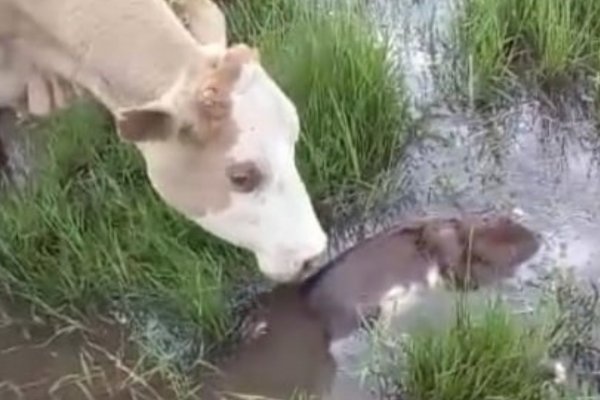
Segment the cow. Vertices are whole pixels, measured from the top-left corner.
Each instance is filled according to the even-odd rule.
[[[296,107],[261,64],[258,50],[243,43],[228,45],[225,19],[215,4],[208,0],[195,0],[188,29],[164,0],[0,0],[0,83],[11,83],[0,86],[0,102],[17,107],[25,92],[26,108],[43,115],[63,103],[67,87],[78,88],[88,93],[110,111],[120,138],[137,149],[143,158],[148,179],[158,196],[170,207],[221,239],[253,252],[264,275],[277,282],[289,282],[301,280],[314,273],[318,266],[314,260],[322,255],[327,245],[327,239],[295,162],[295,149],[300,133],[300,123]]]

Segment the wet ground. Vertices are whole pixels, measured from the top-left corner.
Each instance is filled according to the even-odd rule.
[[[173,398],[175,392],[162,378],[159,373],[142,368],[126,331],[117,325],[113,320],[100,318],[72,320],[56,315],[49,317],[46,309],[29,306],[8,297],[0,299],[0,400],[55,400],[110,399],[121,400]]]
[[[600,275],[600,178],[598,174],[599,133],[585,96],[571,94],[554,103],[536,93],[521,91],[493,112],[479,113],[450,101],[462,95],[443,66],[455,66],[448,31],[454,0],[377,0],[372,5],[381,27],[391,33],[395,45],[392,55],[402,69],[415,116],[421,123],[422,136],[409,146],[394,173],[399,183],[387,200],[391,210],[375,223],[366,220],[370,233],[385,232],[371,240],[363,241],[364,229],[357,229],[337,245],[331,265],[303,288],[281,287],[260,297],[261,306],[248,313],[245,341],[228,356],[217,362],[224,375],[204,376],[203,398],[219,397],[214,391],[258,394],[278,398],[288,398],[297,386],[324,399],[359,400],[374,398],[355,378],[367,350],[363,331],[355,329],[366,319],[385,313],[396,315],[397,328],[403,331],[417,314],[443,318],[448,300],[444,286],[452,276],[464,284],[467,264],[474,284],[488,284],[506,278],[514,296],[529,296],[524,286],[553,268],[573,268],[577,276],[597,281]],[[49,326],[38,326],[20,310],[0,327],[0,390],[17,395],[16,387],[27,389],[27,398],[41,399],[62,377],[82,375],[88,355],[109,375],[101,384],[92,382],[87,390],[101,398],[133,398],[109,396],[108,387],[126,388],[109,354],[122,354],[125,346],[123,329],[103,320],[93,340],[78,329],[57,332]],[[9,151],[9,164],[22,169],[20,153]],[[110,351],[102,352],[89,344],[95,340]],[[120,365],[135,366],[135,356]],[[358,243],[358,247],[336,256]],[[0,118],[0,130],[7,131]],[[72,387],[82,390],[79,382]]]

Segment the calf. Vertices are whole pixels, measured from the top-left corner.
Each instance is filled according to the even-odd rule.
[[[169,205],[210,232],[231,243],[253,251],[264,274],[276,281],[296,281],[313,272],[311,260],[324,252],[327,238],[321,227],[295,163],[295,149],[300,129],[297,113],[293,104],[261,66],[257,50],[242,44],[226,47],[224,18],[209,0],[196,0],[196,8],[190,9],[195,22],[188,31],[167,4],[161,0],[0,0],[0,48],[9,59],[0,65],[0,83],[12,71],[11,62],[26,65],[27,73],[14,75],[18,85],[0,97],[6,103],[19,92],[19,85],[27,86],[32,97],[36,97],[35,82],[56,78],[86,90],[112,112],[121,138],[135,146],[144,158],[148,178],[158,195]],[[39,109],[50,110],[48,96],[41,96]],[[205,36],[206,41],[198,40],[190,32]]]

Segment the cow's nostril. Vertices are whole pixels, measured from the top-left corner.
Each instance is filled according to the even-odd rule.
[[[310,260],[309,261],[305,261],[302,266],[301,271],[302,275],[304,275],[309,274],[313,267],[313,266]]]
[[[322,260],[322,256],[320,255],[319,255],[306,260],[302,265],[301,271],[301,275],[305,278],[310,276],[319,270],[319,266],[320,266]]]

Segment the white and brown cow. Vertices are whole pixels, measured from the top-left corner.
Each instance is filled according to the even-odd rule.
[[[210,232],[229,242],[253,251],[264,274],[276,281],[295,281],[310,273],[310,261],[324,251],[327,240],[295,164],[295,147],[299,134],[299,121],[295,107],[262,67],[256,50],[244,45],[226,46],[224,18],[214,4],[207,0],[197,0],[191,14],[193,20],[188,31],[164,0],[0,0],[0,85],[0,101],[13,105],[26,91],[30,104],[42,111],[52,108],[51,99],[43,93],[45,79],[55,82],[55,93],[61,93],[56,77],[86,90],[113,113],[120,136],[135,145],[145,160],[147,174],[153,187],[166,203]]]

